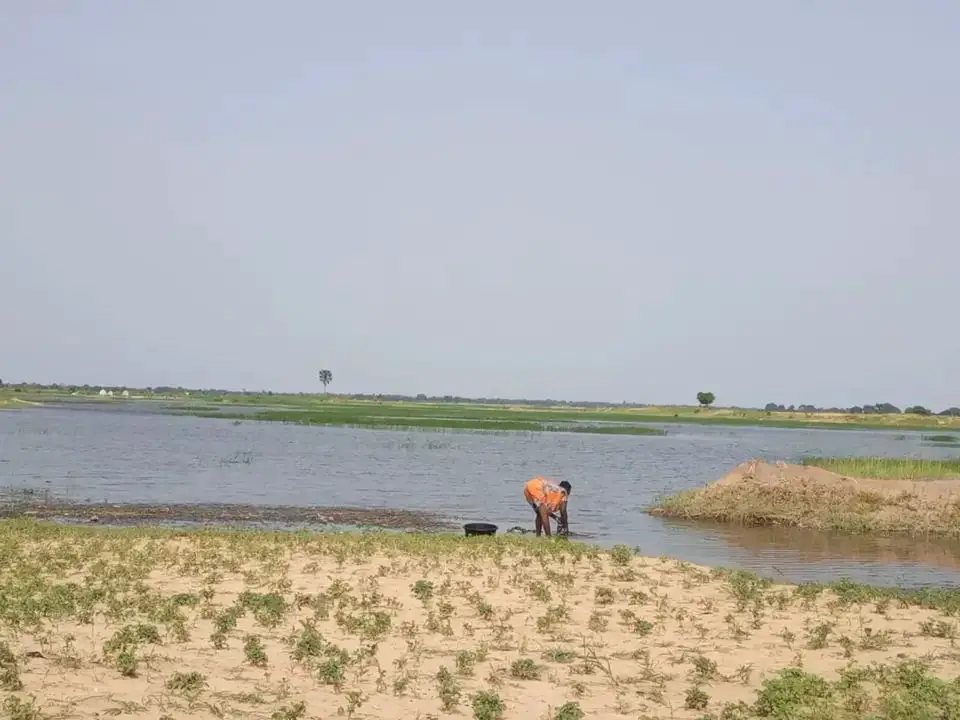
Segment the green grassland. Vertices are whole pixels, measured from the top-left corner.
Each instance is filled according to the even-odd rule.
[[[822,468],[842,475],[859,478],[902,480],[918,480],[943,478],[960,479],[960,459],[950,460],[931,460],[918,458],[846,457],[808,457],[803,460],[804,465]]]
[[[582,407],[565,404],[550,406],[539,404],[495,404],[475,402],[427,402],[392,400],[387,401],[348,399],[333,395],[250,393],[154,393],[132,390],[130,398],[102,398],[93,393],[82,395],[45,390],[14,396],[8,391],[0,391],[0,403],[13,401],[52,402],[63,400],[152,402],[165,405],[180,413],[199,416],[376,428],[396,428],[413,427],[440,429],[520,431],[536,432],[549,431],[635,435],[662,434],[664,430],[644,426],[683,423],[791,428],[920,430],[960,431],[960,418],[903,414],[864,414],[782,412],[732,408],[676,406],[626,406]],[[938,439],[931,442],[950,442]]]

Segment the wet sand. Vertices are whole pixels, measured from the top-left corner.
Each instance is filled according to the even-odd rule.
[[[182,523],[220,525],[249,525],[262,524],[319,527],[331,525],[421,531],[449,530],[460,526],[436,514],[423,511],[334,507],[311,507],[222,504],[175,504],[163,505],[139,504],[73,503],[16,499],[0,506],[0,518],[14,518],[21,517],[89,522],[112,525]]]
[[[131,715],[146,719],[218,717],[279,718],[338,717],[393,720],[447,716],[515,719],[591,718],[700,718],[743,702],[740,717],[758,717],[773,700],[763,681],[781,682],[783,669],[815,678],[775,696],[785,717],[868,717],[893,695],[915,704],[960,702],[947,685],[933,693],[928,684],[960,674],[960,655],[955,649],[957,600],[937,609],[847,590],[840,594],[766,583],[750,575],[724,573],[671,560],[637,557],[622,547],[609,553],[575,543],[517,538],[471,538],[398,534],[176,533],[48,526],[20,521],[0,524],[0,634],[10,652],[0,652],[0,676],[19,703],[31,703],[48,714],[84,718]],[[927,676],[923,699],[905,695],[917,676]],[[861,668],[856,680],[833,685],[851,667]],[[833,712],[853,706],[854,715]]]

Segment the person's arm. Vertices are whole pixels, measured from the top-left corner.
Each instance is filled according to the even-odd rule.
[[[569,523],[567,509],[567,503],[568,502],[564,501],[561,506],[560,511],[560,521],[562,529],[564,534],[569,534]]]

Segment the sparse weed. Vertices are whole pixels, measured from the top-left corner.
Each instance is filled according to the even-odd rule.
[[[520,680],[539,680],[541,673],[541,668],[532,659],[526,658],[522,658],[513,662],[510,668],[510,676],[515,679]]]
[[[494,693],[483,691],[473,696],[472,703],[473,714],[475,720],[501,720],[505,708],[500,696]]]
[[[615,593],[611,588],[603,586],[595,588],[595,603],[600,606],[605,606],[612,605],[615,601]]]
[[[554,714],[552,720],[583,720],[585,714],[578,703],[574,702],[568,702],[561,706]]]
[[[693,685],[686,690],[684,698],[684,708],[692,710],[702,710],[707,708],[710,700],[709,695],[698,685]]]
[[[19,691],[23,687],[19,672],[19,664],[16,657],[6,642],[0,640],[0,689],[7,691]]]
[[[443,709],[447,712],[452,712],[459,704],[462,693],[462,689],[460,685],[446,667],[441,666],[436,676],[438,688],[438,694],[440,698]]]
[[[244,654],[247,662],[254,666],[263,667],[267,665],[268,660],[262,640],[258,635],[249,635],[245,638],[244,647]]]
[[[196,694],[203,690],[207,685],[206,677],[195,670],[187,673],[176,672],[167,680],[165,685],[167,689],[173,692],[188,695]]]

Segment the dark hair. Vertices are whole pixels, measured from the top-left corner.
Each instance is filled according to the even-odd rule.
[[[559,483],[559,487],[563,488],[569,496],[571,492],[572,488],[571,484],[567,481],[563,481]]]

